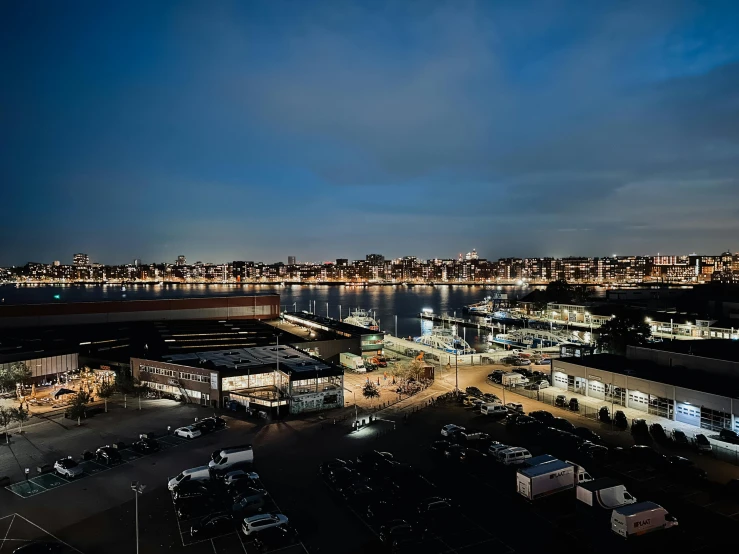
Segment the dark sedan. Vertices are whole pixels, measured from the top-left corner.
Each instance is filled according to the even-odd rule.
[[[190,534],[192,538],[200,540],[208,539],[233,532],[235,527],[233,518],[231,514],[226,512],[222,512],[209,515],[199,521],[192,524],[190,528]]]
[[[137,452],[144,454],[149,454],[160,450],[160,446],[159,442],[154,439],[150,438],[143,438],[138,441],[134,442],[130,447]]]
[[[102,462],[108,465],[112,465],[121,462],[122,458],[117,450],[110,446],[105,446],[98,448],[95,454],[95,457],[98,462]]]

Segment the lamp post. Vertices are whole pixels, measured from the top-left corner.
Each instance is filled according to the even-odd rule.
[[[394,316],[395,324],[395,336],[397,339],[398,335],[397,320],[397,315]]]
[[[137,554],[139,553],[139,536],[138,513],[138,495],[142,494],[146,486],[147,485],[142,484],[137,481],[131,482],[131,489],[134,493],[135,497],[135,514],[136,536],[136,550]]]
[[[673,320],[671,317],[670,322],[670,336],[671,340],[674,340],[674,333]]]

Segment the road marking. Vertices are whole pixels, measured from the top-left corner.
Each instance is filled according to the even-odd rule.
[[[63,541],[57,537],[40,526],[32,522],[20,514],[15,514],[19,517],[28,523],[32,525],[51,537],[58,542],[80,554],[84,554],[80,550]]]
[[[16,516],[13,513],[13,518],[10,523],[5,536],[3,540],[2,544],[0,544],[0,551],[1,551],[4,545],[11,528],[14,522]]]
[[[211,544],[214,552],[216,554],[218,554],[214,543],[213,540],[214,539],[210,539]]]

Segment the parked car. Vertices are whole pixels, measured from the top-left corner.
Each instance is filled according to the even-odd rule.
[[[695,434],[695,443],[696,447],[699,452],[712,452],[712,444],[704,434]]]
[[[726,429],[722,429],[719,434],[719,439],[723,441],[732,443],[733,444],[739,443],[739,434],[732,430]]]
[[[628,420],[624,412],[620,410],[617,410],[613,418],[613,423],[616,428],[623,429],[625,430],[628,426]]]
[[[205,517],[198,521],[191,524],[190,529],[190,536],[195,539],[203,540],[231,533],[234,529],[234,521],[231,513],[225,512],[216,512]]]
[[[654,423],[649,426],[649,430],[650,434],[655,441],[659,443],[666,443],[669,439],[664,429],[660,423]]]
[[[454,424],[448,424],[441,428],[441,435],[446,437],[448,436],[452,436],[455,434],[465,430],[465,428],[461,426]]]
[[[632,435],[637,435],[646,437],[649,436],[649,428],[647,423],[645,419],[638,418],[640,419],[632,419],[631,431]]]
[[[174,435],[180,437],[191,439],[196,438],[201,436],[202,434],[201,430],[197,429],[192,426],[186,426],[178,428],[174,431]]]
[[[477,397],[482,397],[483,393],[482,392],[479,388],[472,386],[465,388],[465,392],[469,395]]]
[[[321,463],[319,467],[319,473],[322,477],[326,478],[329,476],[330,472],[338,468],[343,468],[352,464],[350,462],[340,459],[336,459],[327,461]]]
[[[254,492],[261,492],[266,494],[264,488],[260,485],[258,481],[251,479],[242,479],[240,480],[236,480],[227,487],[227,492],[231,497],[236,498],[244,494],[248,494]]]
[[[668,459],[667,472],[674,476],[681,479],[704,479],[707,477],[707,473],[701,468],[695,465],[693,461],[681,456],[670,456]]]
[[[298,533],[290,524],[269,527],[249,536],[249,541],[251,542],[251,546],[259,552],[271,552],[286,548],[287,546],[295,544],[299,542]]]
[[[517,402],[510,402],[505,405],[505,407],[512,413],[516,413],[523,414],[524,412],[524,408],[522,404]]]
[[[628,449],[630,456],[633,460],[645,463],[650,466],[658,469],[664,467],[668,462],[666,457],[649,446],[643,445],[634,445]]]
[[[599,444],[601,441],[601,437],[590,429],[585,427],[576,427],[572,432],[576,435],[583,439],[592,443]]]
[[[265,503],[265,495],[264,491],[250,490],[235,498],[232,507],[232,511],[241,515],[257,513],[263,510]]]
[[[255,472],[250,472],[243,470],[236,470],[227,473],[223,475],[223,480],[224,484],[228,487],[238,482],[247,482],[254,486],[259,479],[259,475]]]
[[[549,388],[550,385],[549,385],[548,381],[543,380],[538,382],[537,382],[526,385],[525,389],[532,390],[537,390],[535,391],[542,390],[548,388]]]
[[[487,440],[491,437],[487,433],[477,430],[467,429],[459,433],[459,437],[465,441]]]
[[[491,393],[484,393],[482,397],[483,400],[488,403],[495,402],[500,402],[500,398],[496,395]]]
[[[575,431],[576,427],[570,422],[567,419],[559,417],[554,417],[549,423],[550,426],[560,430],[572,433]]]
[[[559,407],[563,407],[567,406],[567,399],[566,395],[557,395],[555,399],[555,406]]]
[[[576,397],[572,397],[569,402],[569,408],[570,410],[575,412],[579,411],[579,401]]]
[[[111,465],[123,461],[118,451],[112,447],[107,445],[102,447],[98,448],[95,454],[95,458],[98,462],[102,462],[107,465]]]
[[[203,498],[210,496],[211,491],[203,482],[195,481],[187,481],[189,482],[184,482],[177,486],[172,492],[172,496],[175,501],[184,499]]]
[[[554,416],[549,412],[542,410],[538,410],[529,413],[529,416],[539,421],[548,425],[554,420]]]
[[[600,463],[603,463],[607,461],[609,457],[609,450],[607,447],[589,442],[585,442],[579,447],[578,452],[581,457]]]
[[[689,441],[686,435],[682,430],[676,429],[672,429],[671,433],[671,437],[673,441],[676,446],[685,447],[689,446]]]
[[[541,358],[537,363],[537,365],[551,365],[551,359],[549,358]]]
[[[266,513],[249,516],[244,518],[242,524],[241,529],[244,535],[248,536],[267,528],[287,524],[288,520],[287,516],[277,513]]]
[[[215,429],[221,429],[226,427],[226,421],[224,418],[217,416],[209,416],[211,417],[204,418],[203,421],[212,421],[215,426]]]
[[[130,447],[135,451],[144,454],[149,454],[160,450],[160,446],[159,442],[154,439],[150,438],[141,438],[140,440],[133,443]]]
[[[83,469],[70,455],[70,457],[59,459],[54,464],[54,469],[57,474],[63,477],[70,478],[75,478],[83,473]]]

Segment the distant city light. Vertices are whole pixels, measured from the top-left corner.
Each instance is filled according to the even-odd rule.
[[[421,310],[425,313],[433,313],[433,309],[429,308],[423,308],[423,310]]]

